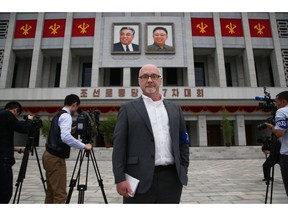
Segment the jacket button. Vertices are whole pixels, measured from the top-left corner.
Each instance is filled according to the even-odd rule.
[[[154,142],[154,139],[152,137],[151,142]]]
[[[154,159],[154,155],[151,155],[151,158]]]

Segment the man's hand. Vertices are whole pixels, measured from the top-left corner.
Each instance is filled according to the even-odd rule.
[[[32,120],[33,120],[34,116],[30,115],[27,115],[27,119]]]
[[[121,195],[127,198],[129,198],[129,194],[132,194],[132,190],[129,183],[127,182],[129,181],[123,181],[121,182],[116,185],[117,189],[117,192]]]
[[[86,143],[84,149],[89,151],[92,150],[93,147],[92,144],[88,143],[87,145]]]

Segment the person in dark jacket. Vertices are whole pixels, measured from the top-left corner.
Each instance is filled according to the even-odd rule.
[[[6,104],[4,110],[0,111],[0,203],[4,204],[8,204],[12,196],[13,188],[13,177],[12,166],[15,164],[14,151],[18,151],[18,153],[22,153],[22,148],[14,148],[14,131],[21,133],[27,133],[31,130],[33,126],[32,120],[34,116],[28,115],[28,120],[24,121],[17,120],[17,118],[22,112],[22,107],[20,103],[15,101],[13,101]]]

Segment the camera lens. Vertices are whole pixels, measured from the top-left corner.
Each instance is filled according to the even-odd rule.
[[[266,129],[267,127],[265,123],[257,125],[257,129],[260,130]]]

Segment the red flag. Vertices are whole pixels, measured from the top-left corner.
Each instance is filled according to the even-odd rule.
[[[257,20],[253,19],[249,19],[249,23],[250,33],[251,37],[272,37],[271,29],[270,25],[270,21],[268,20],[260,20],[262,19]]]
[[[73,20],[72,35],[74,37],[79,37],[94,36],[95,20],[95,18],[83,18],[81,19],[75,19]]]
[[[66,20],[64,19],[58,19],[56,20],[45,20],[44,23],[43,34],[43,38],[52,37],[64,37],[65,32],[65,28]]]
[[[34,38],[35,36],[37,20],[17,20],[16,23],[15,29],[14,38]]]
[[[191,18],[192,35],[195,36],[214,36],[214,28],[213,19],[211,18]]]
[[[243,37],[243,32],[242,23],[241,19],[220,19],[221,26],[221,30],[222,36],[233,37]]]

